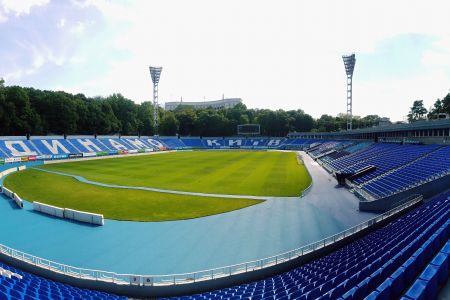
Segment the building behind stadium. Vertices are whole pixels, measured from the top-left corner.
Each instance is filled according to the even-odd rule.
[[[231,108],[240,103],[242,103],[242,99],[240,98],[224,98],[220,100],[204,101],[196,102],[198,101],[192,102],[187,102],[182,100],[180,101],[166,102],[165,105],[165,110],[171,111],[176,109],[177,107],[181,105],[185,106],[189,106],[193,108],[212,108],[216,109],[227,108]]]

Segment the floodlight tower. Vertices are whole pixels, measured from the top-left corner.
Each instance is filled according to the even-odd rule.
[[[352,130],[352,78],[356,59],[355,58],[355,54],[353,53],[349,55],[343,55],[342,57],[344,62],[347,79],[347,130]]]
[[[162,69],[162,67],[155,67],[149,66],[150,73],[153,84],[153,97],[154,121],[155,135],[158,135],[158,126],[159,122],[158,117],[158,87],[160,76]]]

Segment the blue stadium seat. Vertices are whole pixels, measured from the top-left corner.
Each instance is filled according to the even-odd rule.
[[[159,140],[165,144],[170,149],[175,149],[173,150],[180,149],[189,149],[193,147],[187,146],[186,145],[181,139],[170,137],[160,137]]]
[[[443,147],[432,145],[427,146],[410,146],[408,151],[398,152],[390,158],[383,156],[380,158],[384,164],[389,164],[391,165],[381,170],[385,173],[394,170],[386,175],[380,176],[384,173],[375,172],[374,175],[365,175],[360,179],[356,180],[357,183],[362,184],[361,187],[376,198],[382,198],[402,191],[414,187],[431,179],[435,179],[446,174],[450,171],[450,146]],[[364,163],[359,163],[359,167],[362,164],[368,164],[376,162],[365,161]],[[400,146],[394,150],[405,150],[404,146]],[[374,180],[364,183],[368,179],[374,178]],[[417,148],[413,151],[411,147]],[[352,168],[356,168],[353,164]]]
[[[126,299],[126,297],[122,297],[93,290],[82,289],[49,280],[17,269],[2,263],[0,263],[0,268],[22,276],[21,279],[14,276],[14,275],[10,278],[0,275],[0,299],[28,299],[26,300],[47,299],[51,300],[58,299]]]
[[[296,299],[309,299],[313,298],[328,299],[362,299],[366,297],[370,299],[378,299],[399,298],[405,290],[421,272],[421,260],[425,260],[428,249],[436,250],[442,247],[440,254],[450,250],[450,246],[443,246],[445,235],[450,224],[448,220],[450,216],[450,202],[448,193],[436,197],[431,201],[410,212],[389,224],[346,246],[328,255],[282,274],[252,283],[221,290],[190,296],[186,299],[196,299],[200,296],[204,299],[216,299],[218,295],[223,299],[250,297],[254,299],[277,299],[281,298]],[[438,285],[449,274],[440,270],[438,266],[448,266],[448,261],[441,255],[434,258],[432,265],[436,272],[429,272],[422,275],[421,280],[434,280]],[[428,288],[425,295],[432,295],[438,288]]]

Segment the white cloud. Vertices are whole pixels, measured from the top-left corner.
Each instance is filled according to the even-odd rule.
[[[64,18],[62,18],[58,21],[57,26],[59,28],[64,28],[66,24],[66,19]]]
[[[6,21],[8,19],[6,15],[2,13],[1,8],[0,11],[0,23]]]
[[[37,73],[46,64],[50,63],[57,66],[63,66],[67,60],[64,55],[56,55],[51,48],[46,45],[42,44],[38,44],[34,45],[30,43],[24,42],[20,45],[30,51],[31,62],[27,65],[22,67],[17,67],[13,70],[5,74],[5,80],[10,81],[18,81],[22,79],[26,76],[32,75]]]
[[[220,98],[221,95],[242,97],[247,106],[292,109],[301,108],[317,117],[324,113],[335,114],[345,111],[345,78],[340,55],[350,51],[361,53],[374,53],[381,42],[399,35],[413,33],[436,37],[438,41],[449,34],[446,13],[449,6],[445,1],[381,1],[374,2],[354,0],[343,2],[327,1],[259,1],[255,10],[255,2],[229,1],[220,3],[207,1],[176,1],[164,2],[136,1],[124,5],[98,0],[87,0],[82,5],[96,7],[112,25],[119,28],[114,44],[115,48],[127,51],[129,57],[111,63],[108,73],[94,83],[84,82],[87,91],[96,90],[103,93],[120,92],[136,101],[148,100],[151,96],[151,83],[147,68],[148,64],[164,65],[160,86],[160,100],[167,101],[182,97],[191,99]],[[450,78],[438,70],[427,73],[433,80],[422,77],[401,78],[387,82],[381,79],[368,83],[358,82],[358,72],[370,72],[370,70],[360,70],[357,63],[355,74],[354,110],[356,114],[381,114],[400,120],[414,98],[432,99],[434,93],[445,91]],[[436,64],[446,58],[431,52],[424,56],[423,62]],[[431,18],[423,18],[424,11],[430,11],[430,7],[434,7]],[[126,26],[117,26],[117,22],[125,22]]]
[[[94,7],[97,9],[103,14],[108,17],[117,19],[130,17],[131,16],[126,14],[131,10],[125,8],[135,7],[136,1],[129,3],[115,3],[111,1],[101,0],[70,0],[75,6],[83,8]],[[130,9],[133,10],[133,8]]]
[[[93,42],[88,34],[97,27],[85,20],[75,23],[60,20],[62,31],[79,37],[80,48],[67,59],[54,55],[58,50],[43,51],[43,60],[59,64],[69,63],[75,65],[95,59],[108,66],[95,80],[75,82],[69,89],[93,95],[120,92],[134,100],[143,101],[151,98],[151,81],[148,72],[148,64],[163,65],[163,70],[160,85],[160,100],[165,101],[181,98],[196,100],[220,98],[223,92],[228,97],[241,97],[249,107],[294,109],[300,108],[317,117],[324,113],[334,115],[345,110],[345,77],[341,57],[343,53],[356,51],[357,57],[354,82],[354,114],[377,114],[400,120],[414,99],[424,99],[427,106],[448,91],[450,79],[450,28],[447,15],[450,10],[450,2],[435,0],[364,1],[360,0],[332,1],[287,0],[283,1],[212,1],[206,0],[136,1],[72,0],[78,9],[97,9],[102,15],[106,28],[100,38],[109,39],[98,48],[85,45]],[[417,65],[424,68],[420,75],[410,74],[397,78],[374,78],[369,81],[360,80],[360,74],[371,74],[372,70],[362,69],[357,55],[378,53],[383,42],[408,34],[430,37],[436,42],[424,52]],[[110,53],[121,52],[120,59]],[[100,57],[96,55],[99,51],[105,54]],[[90,67],[98,66],[96,60]]]
[[[388,116],[394,118],[394,120],[403,120],[406,116],[414,100],[423,100],[426,108],[431,106],[437,98],[440,98],[449,92],[448,75],[440,71],[432,71],[409,78],[402,78],[395,80],[383,80],[371,83],[367,82],[363,84],[356,85],[355,96],[354,111],[358,114],[367,114],[366,111],[372,111],[382,116]]]
[[[86,28],[86,24],[83,22],[78,22],[73,26],[71,27],[70,31],[72,34],[79,35],[83,34]]]
[[[17,17],[18,16],[25,14],[29,14],[32,7],[35,6],[43,6],[49,3],[49,0],[1,0],[0,5],[3,9],[6,14],[10,13],[14,13]]]
[[[422,58],[422,64],[432,67],[445,67],[450,68],[450,36],[446,36],[439,39],[434,43],[432,48],[426,50]]]
[[[69,63],[74,64],[81,64],[85,62],[86,62],[86,58],[81,56],[75,56],[71,57],[69,60],[68,59]]]
[[[5,76],[5,81],[13,81],[20,80],[23,76],[35,74],[44,64],[46,60],[43,53],[34,45],[23,43],[22,47],[23,46],[31,50],[31,63],[27,66],[21,67],[17,67],[13,70],[9,72]]]

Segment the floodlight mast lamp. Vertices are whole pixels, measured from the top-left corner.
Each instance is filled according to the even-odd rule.
[[[352,79],[355,63],[356,61],[354,52],[350,55],[343,55],[342,57],[344,62],[347,79],[347,130],[352,130]]]
[[[154,134],[158,136],[158,127],[159,123],[158,116],[158,87],[160,77],[162,69],[162,67],[154,67],[150,66],[149,68],[151,77],[153,84],[153,105],[154,113],[153,117],[154,121]]]

